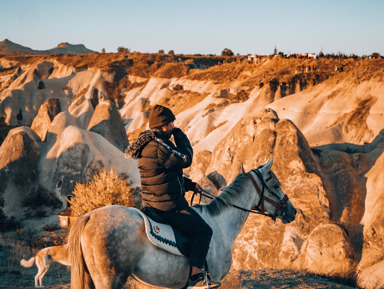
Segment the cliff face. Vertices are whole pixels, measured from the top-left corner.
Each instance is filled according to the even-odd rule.
[[[145,130],[149,109],[155,104],[162,104],[172,109],[176,115],[176,125],[186,132],[194,148],[195,156],[192,167],[184,172],[215,194],[219,193],[219,188],[231,182],[241,169],[251,170],[273,157],[273,170],[281,182],[284,190],[298,211],[296,220],[287,226],[263,217],[251,215],[234,245],[234,269],[264,268],[284,268],[303,269],[320,274],[344,276],[360,275],[359,282],[369,289],[378,282],[382,266],[383,215],[380,209],[384,193],[383,163],[384,135],[383,60],[343,60],[344,72],[335,72],[334,67],[341,61],[266,58],[256,65],[238,58],[205,60],[197,57],[192,61],[183,56],[136,54],[110,54],[48,57],[0,58],[0,122],[4,128],[19,127],[9,132],[0,148],[0,203],[3,216],[19,219],[40,214],[55,214],[65,207],[65,197],[71,193],[77,181],[87,182],[97,170],[113,168],[133,184],[139,184],[139,177],[135,159],[124,159],[123,148]],[[38,207],[35,199],[45,199]]]

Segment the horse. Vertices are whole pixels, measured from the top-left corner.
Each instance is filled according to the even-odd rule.
[[[147,238],[144,228],[143,218],[132,208],[114,205],[97,209],[77,219],[71,228],[69,235],[69,251],[71,263],[71,289],[95,288],[100,289],[122,289],[129,276],[145,285],[164,288],[182,288],[186,285],[190,272],[190,266],[187,257],[174,255],[152,244]],[[230,269],[232,262],[232,251],[233,245],[243,226],[250,212],[256,209],[258,213],[274,218],[278,218],[285,224],[295,220],[296,210],[282,189],[279,181],[276,176],[271,170],[272,160],[246,173],[243,169],[230,185],[209,203],[204,205],[198,205],[192,206],[212,228],[213,234],[207,258],[207,262],[211,278],[218,281],[224,278]]]

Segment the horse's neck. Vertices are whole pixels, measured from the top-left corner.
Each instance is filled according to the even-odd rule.
[[[226,239],[230,244],[234,243],[242,228],[249,215],[249,211],[246,210],[251,210],[253,205],[258,197],[258,196],[255,192],[255,188],[251,185],[246,185],[240,193],[238,199],[231,204],[244,209],[242,210],[233,206],[229,207],[222,212],[218,215],[213,218],[222,232],[225,232]]]

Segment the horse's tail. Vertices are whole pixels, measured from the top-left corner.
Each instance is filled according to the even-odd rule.
[[[27,261],[28,260],[23,259],[20,261],[20,265],[27,268],[33,266],[34,263],[36,258],[36,255],[34,256]]]
[[[85,278],[85,265],[82,252],[81,245],[81,236],[84,229],[86,225],[90,218],[89,216],[82,216],[77,219],[75,223],[71,227],[68,239],[69,247],[68,249],[71,267],[71,289],[83,289],[85,288],[84,284],[87,278]]]

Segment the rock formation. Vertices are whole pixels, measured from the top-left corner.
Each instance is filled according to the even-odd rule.
[[[359,274],[359,284],[365,288],[382,288],[384,284],[383,274],[384,270],[384,264],[381,257],[384,255],[384,249],[383,245],[384,241],[384,218],[383,214],[384,198],[384,178],[383,174],[384,164],[384,141],[377,150],[382,152],[372,167],[366,175],[367,180],[366,181],[367,193],[365,201],[365,210],[362,222],[364,226],[363,235],[364,233],[364,242],[361,259],[358,269],[361,274]]]
[[[40,156],[40,138],[34,131],[26,127],[22,127],[11,130],[0,148],[0,189],[1,209],[6,217],[14,217],[20,219],[25,217],[33,212],[26,210],[31,205],[27,200],[32,200],[31,196],[37,187],[36,179],[38,174],[38,160]]]
[[[115,104],[109,100],[105,100],[98,104],[92,117],[88,129],[90,131],[95,132],[101,135],[112,144],[123,152],[127,148],[128,144],[128,140],[122,120],[120,114],[116,108]]]
[[[11,130],[0,148],[0,171],[1,189],[0,193],[3,214],[8,218],[13,217],[17,220],[38,214],[50,214],[65,209],[67,205],[66,199],[72,192],[77,181],[83,183],[91,180],[94,174],[102,169],[109,170],[113,167],[118,174],[126,178],[128,182],[134,186],[139,185],[139,178],[136,161],[132,159],[126,159],[121,151],[100,135],[78,128],[76,119],[67,112],[61,112],[54,118],[49,128],[45,133],[46,141],[42,143],[40,137],[31,129],[27,127],[22,127]],[[35,204],[40,203],[41,208]]]
[[[55,116],[61,112],[61,108],[60,103],[58,99],[48,99],[40,108],[37,115],[34,119],[32,123],[31,127],[39,136],[42,141],[45,141],[46,135],[51,124]]]
[[[258,167],[272,157],[274,159],[273,170],[283,185],[285,192],[299,211],[297,219],[292,226],[292,230],[285,231],[283,225],[270,226],[272,222],[265,217],[251,215],[247,221],[241,234],[236,242],[237,246],[234,252],[235,266],[240,269],[248,269],[256,267],[268,267],[279,268],[285,266],[293,268],[299,266],[298,261],[302,244],[309,234],[320,224],[330,220],[329,213],[330,213],[327,186],[319,165],[302,133],[288,120],[279,120],[273,112],[268,111],[258,117],[247,117],[238,123],[213,151],[210,164],[206,170],[207,174],[214,170],[229,182],[239,173],[242,165],[247,171]],[[284,247],[284,251],[279,248]]]
[[[343,228],[335,224],[321,224],[313,230],[303,244],[300,267],[306,271],[318,274],[334,276],[350,277],[354,274],[355,266],[355,262],[354,249],[350,243],[347,235]]]
[[[384,114],[382,62],[367,60],[346,60],[346,70],[341,73],[322,73],[300,70],[301,60],[287,59],[262,59],[256,64],[236,62],[201,70],[183,70],[182,77],[176,77],[158,61],[151,60],[144,64],[141,56],[128,62],[120,56],[103,54],[84,57],[41,59],[32,62],[0,58],[0,68],[5,69],[0,76],[0,117],[2,125],[28,125],[11,130],[0,148],[0,215],[20,219],[36,216],[55,214],[66,207],[66,197],[70,195],[77,182],[88,182],[96,171],[112,168],[134,185],[140,184],[136,160],[124,158],[123,151],[128,144],[127,136],[134,138],[145,128],[149,109],[156,103],[170,107],[176,114],[175,125],[183,129],[191,140],[195,154],[193,166],[184,172],[214,194],[233,180],[243,166],[247,172],[273,158],[273,170],[279,179],[284,190],[298,211],[295,222],[285,225],[262,216],[250,216],[233,248],[234,269],[280,268],[304,270],[317,274],[346,277],[357,276],[358,285],[368,289],[383,287],[384,197]],[[331,60],[318,60],[324,68],[335,67]],[[124,103],[121,109],[116,108],[115,102]],[[104,84],[120,78],[119,83]],[[110,95],[112,86],[116,95]]]
[[[383,280],[384,272],[384,261],[381,261],[364,270],[358,275],[358,286],[362,288],[371,289],[384,288],[384,278]]]

